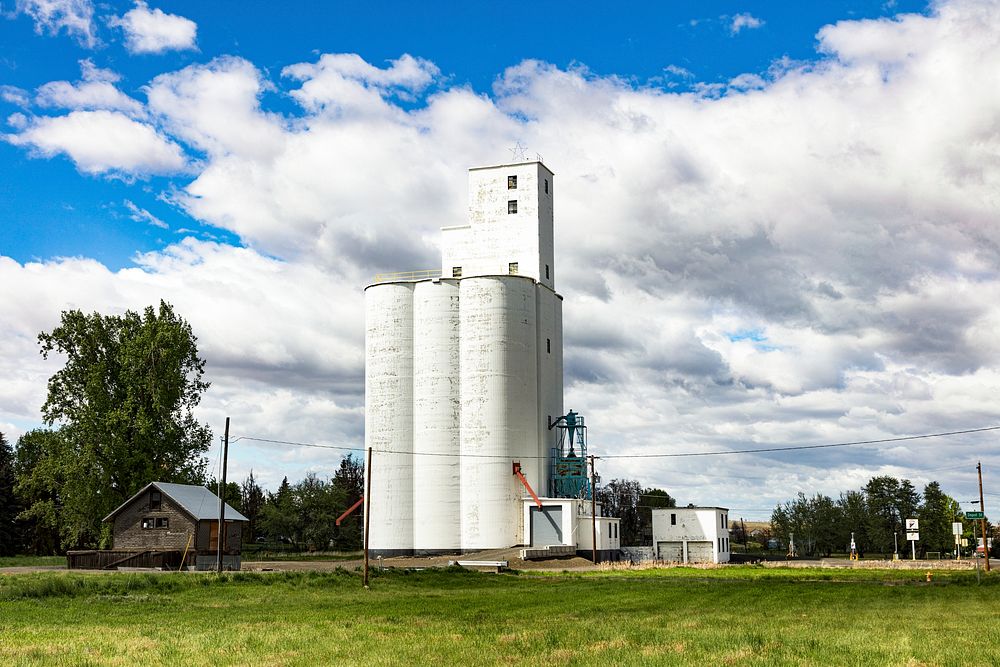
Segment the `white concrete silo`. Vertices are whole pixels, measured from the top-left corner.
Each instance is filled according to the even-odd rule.
[[[373,553],[387,555],[407,555],[413,552],[413,302],[414,283],[389,282],[368,286],[366,293],[365,443],[372,448],[372,470],[369,500],[366,509],[369,514],[369,539]],[[366,486],[369,472],[366,466]]]
[[[413,546],[415,553],[436,553],[460,550],[460,487],[459,440],[460,428],[459,355],[459,287],[456,279],[416,282],[414,293],[413,320],[413,446],[415,454],[413,461],[413,497],[414,531]]]
[[[460,284],[460,380],[461,414],[460,458],[461,472],[461,547],[465,551],[507,547],[522,541],[519,507],[524,490],[512,474],[512,460],[522,460],[525,467],[538,465],[536,344],[537,340],[535,283],[531,278],[507,275],[464,278]],[[536,476],[538,470],[530,470],[529,475]]]

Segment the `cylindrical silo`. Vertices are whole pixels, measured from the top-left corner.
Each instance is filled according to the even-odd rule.
[[[413,321],[413,474],[414,552],[420,554],[460,551],[460,465],[459,461],[460,407],[459,382],[459,285],[455,280],[437,280],[417,283],[414,292]]]
[[[524,464],[538,455],[536,347],[537,342],[535,282],[530,278],[513,276],[467,277],[460,282],[460,399],[461,403],[460,468],[462,551],[509,547],[522,541],[521,499],[526,492],[512,473],[512,461],[519,460]]]
[[[382,283],[369,286],[365,292],[366,322],[365,414],[365,443],[373,449],[369,506],[369,545],[372,553],[386,555],[410,555],[413,548],[413,458],[412,453],[413,395],[413,283]]]

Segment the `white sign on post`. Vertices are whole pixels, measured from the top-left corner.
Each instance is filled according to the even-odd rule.
[[[919,523],[918,519],[914,518],[907,518],[905,521],[906,525],[906,529],[909,533],[909,531],[916,531],[919,527]]]
[[[952,522],[953,535],[961,535],[963,531],[963,526],[962,522]]]
[[[917,532],[907,532],[907,540],[910,541],[917,541],[921,538],[919,538],[919,533]]]

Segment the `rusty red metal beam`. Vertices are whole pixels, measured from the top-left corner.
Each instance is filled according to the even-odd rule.
[[[335,524],[336,526],[340,526],[342,521],[346,518],[364,503],[364,496],[359,500],[336,519]]]
[[[544,507],[542,503],[521,471],[521,466],[519,462],[513,462],[513,473],[521,482],[527,490],[529,494],[539,508]]]

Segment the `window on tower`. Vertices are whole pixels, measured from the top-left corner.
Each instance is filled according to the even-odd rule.
[[[517,200],[508,200],[508,214],[517,214]]]
[[[517,175],[508,176],[507,183],[508,189],[511,190],[517,189]]]
[[[551,353],[551,339],[547,338],[546,343],[547,353]]]
[[[546,279],[549,279],[550,277],[550,270],[549,265],[546,264],[545,267],[545,275]]]
[[[513,275],[517,275],[519,271],[518,270],[518,262],[510,262],[508,267],[509,269],[509,274]]]
[[[547,195],[549,192],[549,183],[547,179],[544,179],[544,191]]]
[[[452,268],[452,277],[455,278],[461,278],[462,276],[462,267],[460,266],[456,266]]]

